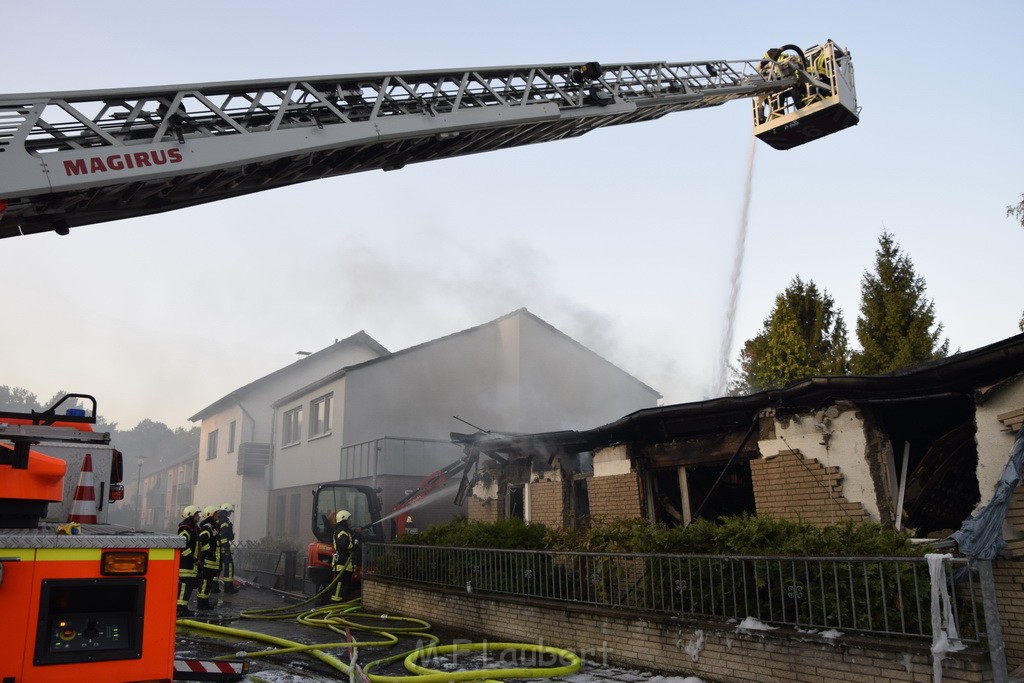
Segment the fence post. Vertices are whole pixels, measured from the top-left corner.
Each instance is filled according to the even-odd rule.
[[[283,570],[284,574],[282,583],[284,590],[292,590],[296,575],[297,555],[297,551],[291,550],[282,551],[283,559]]]
[[[993,569],[991,560],[977,559],[977,563],[982,590],[982,597],[993,677],[994,683],[1008,683],[1008,675],[1003,637],[997,602]]]

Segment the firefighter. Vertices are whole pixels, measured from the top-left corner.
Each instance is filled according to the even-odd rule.
[[[199,573],[199,587],[197,595],[197,601],[198,609],[203,610],[213,609],[216,604],[216,599],[211,600],[210,596],[215,582],[220,571],[220,548],[217,521],[218,507],[210,505],[203,509],[201,521],[199,527],[199,541],[201,558]]]
[[[234,506],[230,503],[225,503],[220,506],[218,517],[218,527],[220,547],[220,573],[223,580],[223,589],[225,593],[232,594],[239,592],[234,583],[234,568],[231,544],[234,540],[233,525],[230,517],[234,510]]]
[[[354,537],[350,525],[351,513],[346,510],[339,510],[335,516],[335,527],[333,535],[334,554],[332,560],[332,569],[335,579],[335,587],[331,597],[331,602],[342,602],[350,599],[350,592],[354,567]]]
[[[179,568],[179,581],[177,603],[177,617],[191,616],[193,612],[187,608],[191,595],[197,584],[199,551],[199,521],[200,509],[194,505],[190,505],[183,508],[177,534],[185,538],[185,547],[181,550]]]

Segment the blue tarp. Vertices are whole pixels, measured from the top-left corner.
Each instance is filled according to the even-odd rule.
[[[1012,496],[1020,480],[1021,465],[1024,460],[1024,426],[1018,433],[1007,464],[991,500],[974,516],[965,521],[961,528],[949,537],[958,543],[959,551],[964,555],[976,559],[995,560],[999,553],[1007,545],[1002,536],[1003,525]]]

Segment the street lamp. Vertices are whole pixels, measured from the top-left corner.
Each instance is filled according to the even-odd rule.
[[[143,517],[142,514],[142,500],[141,495],[142,473],[143,462],[142,458],[138,458],[138,470],[137,493],[138,526],[141,530]]]

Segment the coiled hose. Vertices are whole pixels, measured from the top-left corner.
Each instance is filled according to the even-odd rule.
[[[346,637],[342,641],[305,644],[253,631],[188,619],[177,620],[180,626],[243,639],[250,639],[274,645],[274,649],[246,652],[241,655],[247,657],[263,657],[303,652],[354,680],[368,681],[372,683],[446,683],[460,681],[482,681],[486,683],[498,683],[494,678],[550,678],[574,673],[581,668],[581,660],[577,655],[565,649],[526,643],[474,643],[438,646],[439,638],[428,632],[429,623],[415,618],[368,614],[360,611],[361,600],[302,609],[328,594],[334,587],[334,581],[315,596],[294,605],[241,612],[240,618],[269,620],[294,619],[308,626],[328,629]],[[526,652],[554,657],[556,662],[566,662],[559,666],[469,670],[456,672],[438,672],[418,663],[433,656],[496,651]],[[399,634],[428,640],[428,645],[370,662],[360,667],[357,663],[358,647],[387,647],[397,644]],[[391,663],[403,658],[405,669],[411,674],[404,676],[373,674],[371,670]],[[351,661],[347,663],[324,650],[348,647]],[[372,634],[367,640],[356,640],[350,635],[354,630]]]

